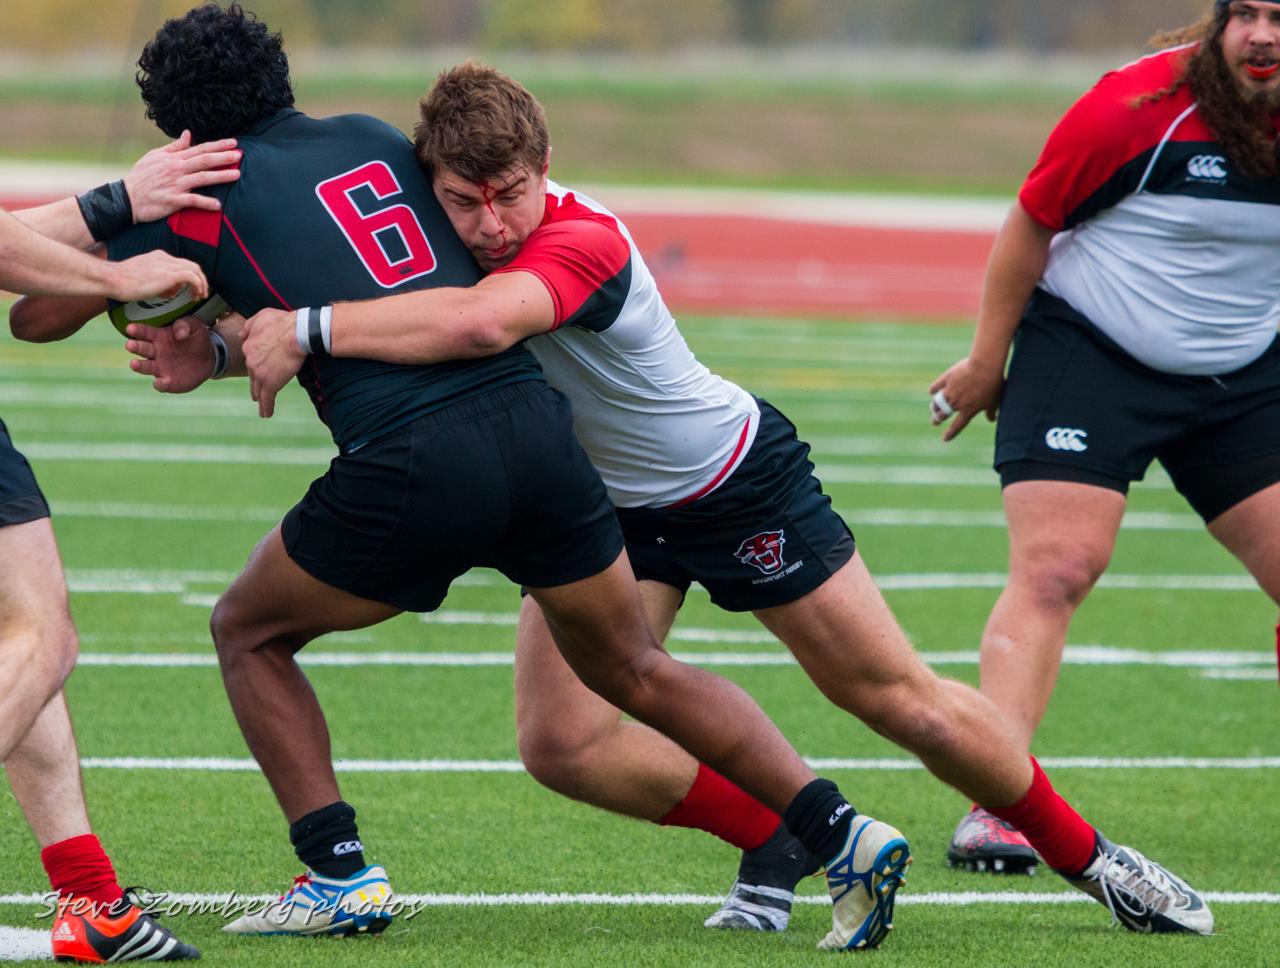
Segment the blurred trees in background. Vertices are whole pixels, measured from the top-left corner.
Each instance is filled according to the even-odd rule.
[[[653,51],[713,45],[774,47],[815,45],[974,48],[1010,47],[1045,51],[1105,49],[1138,46],[1154,31],[1188,22],[1211,7],[1209,0],[1079,0],[1050,5],[1038,0],[245,0],[244,5],[284,32],[291,46],[414,48],[447,45],[538,51]],[[183,13],[193,0],[43,0],[38,3],[5,2],[3,47],[34,52],[65,51],[86,48],[135,49],[164,17]]]

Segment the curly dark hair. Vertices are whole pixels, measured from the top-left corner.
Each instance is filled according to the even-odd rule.
[[[233,2],[225,8],[210,1],[187,12],[182,18],[168,20],[141,52],[136,78],[148,116],[170,138],[190,128],[195,143],[243,134],[262,119],[294,104],[288,64],[280,34],[270,32],[265,24]]]
[[[1148,43],[1157,48],[1191,43],[1182,73],[1170,88],[1142,97],[1136,106],[1172,93],[1185,84],[1189,85],[1196,99],[1199,112],[1216,137],[1227,157],[1242,172],[1255,178],[1272,179],[1280,175],[1280,147],[1270,118],[1276,106],[1267,98],[1249,100],[1243,95],[1226,62],[1222,46],[1222,38],[1231,14],[1229,4],[1216,3],[1213,12],[1187,27],[1158,34]]]

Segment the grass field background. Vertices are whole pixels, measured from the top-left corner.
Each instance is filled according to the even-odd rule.
[[[1089,761],[1051,771],[1061,791],[1115,840],[1136,845],[1208,892],[1271,894],[1256,903],[1216,903],[1217,937],[1140,938],[1110,927],[1107,912],[1093,903],[1057,903],[1072,893],[1052,875],[998,880],[948,870],[942,854],[965,801],[919,770],[825,768],[859,809],[896,823],[910,838],[916,858],[892,936],[875,959],[896,966],[1277,964],[1280,784],[1275,767],[1168,766],[1167,758],[1256,758],[1280,756],[1280,714],[1271,648],[1276,609],[1206,534],[1161,472],[1136,487],[1108,579],[1083,607],[1070,633],[1072,652],[1035,749],[1042,758]],[[210,915],[175,922],[212,964],[243,965],[393,965],[794,965],[811,963],[830,914],[823,903],[801,904],[786,935],[758,938],[701,929],[713,903],[550,903],[479,906],[476,899],[497,894],[719,896],[733,881],[736,852],[702,833],[654,829],[557,798],[516,769],[509,657],[517,591],[483,570],[458,583],[432,621],[407,615],[367,632],[331,636],[308,649],[351,664],[314,666],[310,675],[329,716],[337,758],[480,761],[489,771],[341,773],[345,796],[357,805],[370,858],[387,866],[396,890],[440,902],[374,941],[233,940]],[[183,398],[162,398],[128,370],[115,332],[101,319],[64,345],[28,346],[0,337],[0,414],[35,467],[53,507],[85,659],[68,686],[83,757],[247,757],[223,695],[205,629],[210,605],[259,538],[323,468],[333,448],[300,391],[286,394],[273,421],[258,421],[242,382],[228,381]],[[699,317],[681,321],[688,340],[704,362],[782,407],[813,445],[820,474],[912,641],[947,674],[976,682],[975,648],[1007,563],[986,423],[944,447],[926,421],[927,382],[967,349],[966,327]],[[121,769],[100,764],[85,771],[93,819],[124,880],[165,892],[279,894],[298,870],[277,808],[262,777],[250,771]],[[905,761],[907,756],[825,702],[794,664],[762,664],[784,653],[747,617],[722,614],[694,590],[669,644],[746,686],[806,757]],[[11,798],[0,799],[0,925],[39,927],[34,905],[13,900],[46,890],[35,847]],[[1053,894],[1029,903],[956,903],[969,891]],[[191,665],[121,666],[147,658],[186,657]],[[1155,761],[1119,768],[1118,757]],[[802,887],[816,902],[821,882]]]

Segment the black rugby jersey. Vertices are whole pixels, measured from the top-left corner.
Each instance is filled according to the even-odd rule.
[[[165,220],[136,226],[108,243],[109,257],[119,260],[157,248],[202,266],[213,289],[246,318],[264,308],[294,309],[442,286],[472,286],[481,274],[439,205],[404,135],[383,121],[359,114],[318,120],[286,108],[237,139],[243,154],[239,181],[207,190],[222,201],[221,213],[187,209]],[[484,359],[409,366],[373,361],[310,356],[298,376],[341,450],[347,452],[420,416],[499,386],[542,377],[539,365],[521,345]]]

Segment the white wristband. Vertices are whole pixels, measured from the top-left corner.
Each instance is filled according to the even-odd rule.
[[[332,342],[331,331],[333,306],[328,305],[318,308],[304,307],[296,310],[295,335],[296,342],[303,354],[330,354]]]

